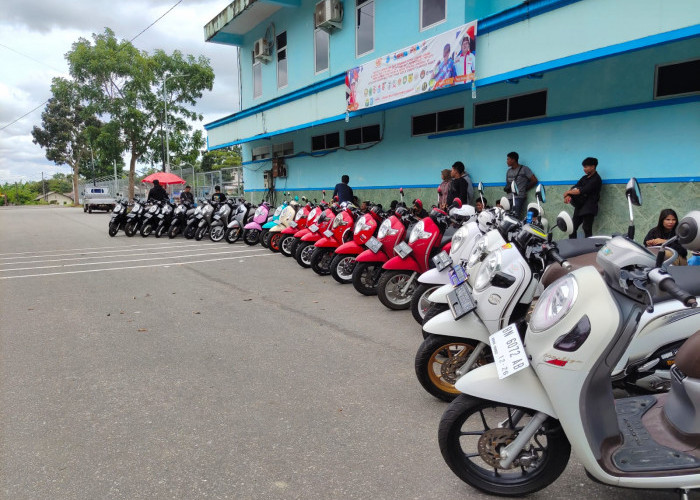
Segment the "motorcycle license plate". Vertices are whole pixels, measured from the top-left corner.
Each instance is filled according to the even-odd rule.
[[[369,248],[372,252],[376,254],[381,248],[382,244],[376,237],[372,236],[366,243],[367,248]]]
[[[319,227],[316,224],[312,224],[308,229],[312,232],[314,233],[318,231]]]
[[[529,366],[529,362],[517,329],[515,324],[510,324],[505,328],[494,333],[489,338],[490,344],[495,362],[499,379],[503,379]]]
[[[333,232],[329,230],[327,230],[323,232],[323,235],[328,238],[331,238],[333,236]]]
[[[163,214],[159,214],[158,213],[157,218],[161,219],[165,216]]]
[[[402,242],[395,246],[395,251],[402,259],[407,257],[412,251],[412,249],[407,243],[403,242]]]
[[[433,261],[438,271],[442,271],[452,264],[452,260],[448,253],[442,250],[439,254],[433,257]]]
[[[446,296],[447,301],[454,318],[457,320],[464,316],[476,308],[470,292],[468,283],[465,282],[456,287],[450,292]]]
[[[468,277],[466,272],[460,264],[457,264],[451,267],[448,271],[451,283],[455,286],[460,285],[466,281]]]
[[[293,220],[290,224],[290,226],[293,228],[295,228],[299,225],[295,222]]]

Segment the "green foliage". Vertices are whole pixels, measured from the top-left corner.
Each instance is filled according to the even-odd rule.
[[[75,42],[67,55],[71,76],[82,86],[83,94],[102,116],[108,117],[120,130],[119,139],[112,133],[109,143],[113,143],[116,149],[119,144],[131,154],[129,169],[130,187],[128,196],[133,197],[133,185],[136,162],[151,163],[160,149],[160,141],[153,140],[161,126],[167,125],[174,135],[183,134],[191,129],[186,120],[201,120],[202,116],[191,109],[201,97],[204,90],[212,90],[214,75],[208,59],[202,56],[198,58],[175,51],[170,55],[158,49],[151,57],[145,52],[137,50],[128,40],[117,40],[112,30],[106,28],[103,34],[93,34],[92,41],[82,38]],[[164,111],[167,106],[167,118]]]
[[[240,146],[233,146],[233,147],[218,149],[204,153],[201,164],[202,171],[219,170],[226,167],[240,166],[242,161]]]
[[[6,195],[8,204],[16,205],[35,204],[35,198],[41,194],[41,181],[33,183],[6,183],[0,187],[0,193]],[[4,197],[0,197],[0,199],[4,204]],[[36,189],[38,186],[39,190]]]

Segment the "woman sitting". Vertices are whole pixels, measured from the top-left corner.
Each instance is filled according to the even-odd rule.
[[[647,234],[644,239],[645,246],[652,247],[661,245],[676,235],[676,227],[678,223],[678,218],[676,212],[671,209],[663,209],[660,214],[657,226],[651,229]],[[671,248],[678,252],[679,258],[673,263],[676,265],[686,265],[687,250],[676,241],[670,244],[667,248]],[[667,257],[670,256],[670,252],[667,252]]]

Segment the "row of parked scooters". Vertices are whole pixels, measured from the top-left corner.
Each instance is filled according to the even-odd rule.
[[[359,293],[377,296],[390,309],[410,309],[422,327],[423,339],[414,358],[417,378],[429,394],[450,402],[440,422],[438,437],[442,455],[453,472],[465,482],[492,495],[517,496],[535,492],[552,483],[565,470],[572,448],[592,479],[607,484],[634,488],[679,489],[682,497],[700,484],[700,331],[700,310],[696,306],[700,288],[700,268],[671,266],[676,252],[665,247],[656,255],[634,242],[633,205],[641,205],[641,191],[633,178],[626,189],[631,221],[625,236],[552,241],[555,228],[569,235],[574,226],[567,212],[561,212],[550,229],[543,207],[546,199],[544,186],[538,186],[524,222],[509,214],[510,200],[503,198],[498,206],[476,214],[473,208],[456,202],[447,212],[434,208],[426,218],[418,220],[402,202],[391,212],[375,204],[364,213],[351,205],[286,201],[274,211],[266,202],[255,208],[241,199],[226,201],[229,208],[200,205],[178,223],[183,234],[233,242],[242,236],[246,244],[260,244],[322,274],[329,274],[340,283],[352,283]],[[700,211],[693,211],[677,225],[678,240],[689,250],[700,250]]]

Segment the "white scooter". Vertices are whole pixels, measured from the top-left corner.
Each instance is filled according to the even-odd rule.
[[[697,276],[688,277],[690,267],[677,283],[664,269],[676,256],[662,264],[646,249],[625,237],[614,237],[596,255],[604,277],[594,267],[584,267],[562,277],[546,289],[535,307],[523,342],[512,324],[489,337],[496,363],[471,370],[455,384],[463,394],[452,402],[442,417],[438,434],[441,452],[448,465],[462,480],[487,493],[506,496],[527,495],[554,482],[566,467],[571,449],[593,480],[620,487],[652,489],[680,489],[684,499],[690,489],[700,488],[700,332],[696,333],[678,352],[670,393],[615,400],[610,381],[612,371],[635,338],[643,312],[655,308],[655,301],[672,298],[694,308],[700,282]],[[692,212],[682,220],[677,229],[680,242],[691,251],[700,248],[700,211]],[[628,197],[633,202],[641,196],[635,181]]]

